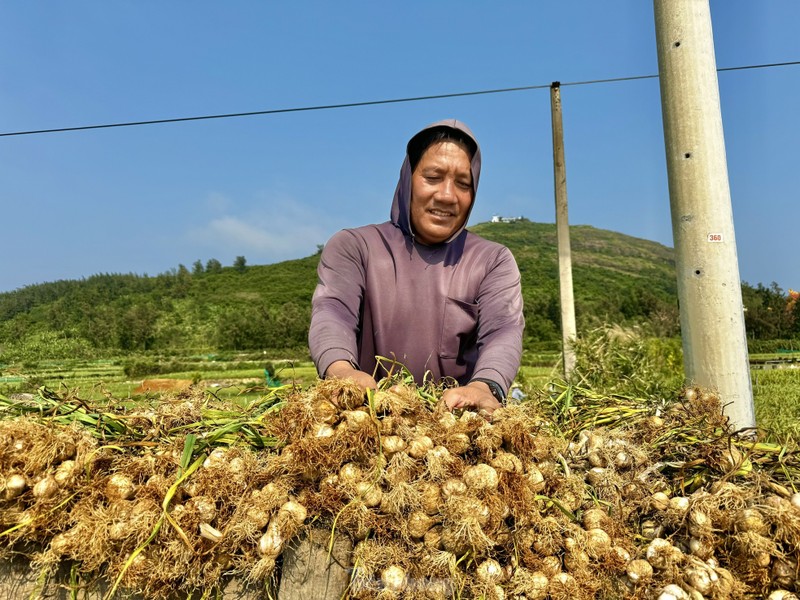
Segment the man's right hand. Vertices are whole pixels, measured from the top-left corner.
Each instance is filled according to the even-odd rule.
[[[336,378],[341,379],[346,379],[352,381],[358,385],[364,390],[370,389],[377,390],[377,383],[371,375],[365,372],[355,369],[348,361],[340,360],[332,363],[326,371],[325,376],[326,379]]]

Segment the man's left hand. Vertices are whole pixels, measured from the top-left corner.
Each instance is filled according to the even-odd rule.
[[[482,410],[491,415],[496,409],[501,407],[500,403],[491,392],[489,387],[486,383],[478,381],[473,381],[465,386],[449,389],[444,392],[442,397],[448,409],[452,410],[458,408],[471,410],[477,412]]]

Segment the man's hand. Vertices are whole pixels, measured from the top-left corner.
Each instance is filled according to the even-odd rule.
[[[348,361],[340,360],[332,363],[326,371],[325,376],[326,379],[334,378],[351,380],[365,391],[368,389],[377,389],[377,383],[371,375],[365,372],[355,369]]]
[[[496,409],[501,407],[500,403],[492,394],[489,387],[486,383],[478,381],[474,381],[462,387],[452,388],[447,390],[443,393],[442,397],[448,409],[452,410],[456,408],[467,409],[477,412],[482,410],[491,415]]]

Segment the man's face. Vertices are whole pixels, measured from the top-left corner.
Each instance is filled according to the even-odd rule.
[[[465,224],[473,198],[471,163],[468,153],[461,145],[450,141],[444,141],[432,145],[425,151],[412,175],[411,186],[411,222],[417,240],[423,244],[430,245],[446,241]]]

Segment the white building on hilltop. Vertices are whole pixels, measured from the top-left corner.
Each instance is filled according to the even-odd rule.
[[[497,215],[493,215],[491,221],[493,223],[510,223],[524,220],[522,216],[516,217],[504,217]]]

